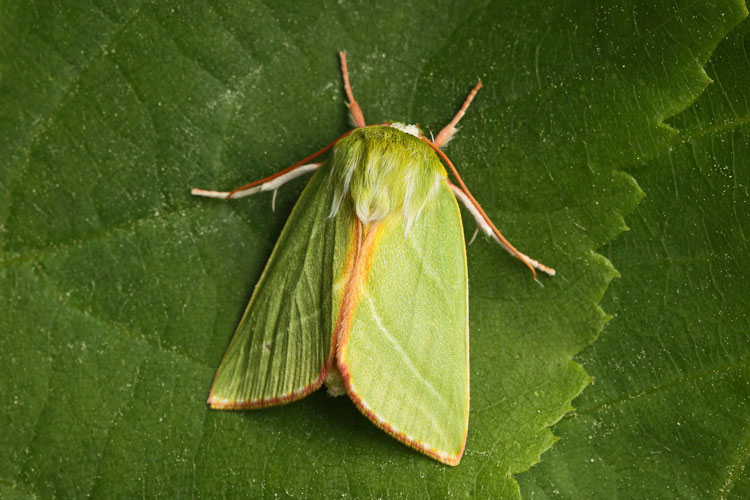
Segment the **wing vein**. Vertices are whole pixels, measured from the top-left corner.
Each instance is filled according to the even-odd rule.
[[[373,317],[378,327],[395,349],[412,373],[424,384],[427,389],[442,402],[445,403],[444,398],[436,389],[429,380],[422,375],[413,363],[411,359],[400,344],[396,340],[388,331],[383,324],[381,319],[376,310],[373,300],[367,292],[364,292]]]

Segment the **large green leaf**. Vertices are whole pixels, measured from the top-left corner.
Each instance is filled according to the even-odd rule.
[[[668,122],[681,131],[670,149],[652,161],[632,171],[647,195],[635,214],[627,219],[633,230],[607,247],[605,253],[622,273],[604,299],[604,308],[616,315],[598,342],[579,357],[597,382],[576,401],[577,411],[555,428],[563,440],[521,479],[528,498],[598,499],[603,498],[642,499],[700,498],[704,499],[750,499],[750,365],[750,327],[748,231],[750,227],[750,59],[750,22],[746,21],[721,43],[706,69],[714,82],[694,105]]]
[[[548,428],[562,417],[590,378],[571,358],[595,339],[607,317],[596,305],[615,271],[595,250],[625,229],[622,215],[634,208],[641,193],[631,178],[617,170],[651,160],[681,137],[661,121],[687,107],[709,82],[701,68],[716,44],[746,13],[741,1],[633,3],[592,9],[589,2],[378,2],[376,6],[312,2],[70,2],[2,3],[0,14],[0,289],[1,436],[0,489],[19,497],[186,496],[519,497],[513,474],[529,468],[556,439]],[[228,204],[188,197],[189,186],[228,188],[275,171],[323,145],[348,128],[334,51],[347,48],[356,93],[368,120],[406,119],[434,131],[449,119],[477,77],[486,85],[448,151],[488,213],[523,251],[558,269],[560,276],[535,284],[525,269],[490,242],[481,239],[469,248],[472,409],[466,456],[457,468],[444,467],[400,445],[363,419],[348,400],[319,393],[286,407],[241,413],[208,411],[204,402],[214,370],[303,182],[283,188],[273,213],[268,195]],[[564,439],[589,442],[586,431]]]

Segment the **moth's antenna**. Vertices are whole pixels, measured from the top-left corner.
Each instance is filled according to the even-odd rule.
[[[536,268],[552,276],[555,276],[555,270],[540,263],[517,250],[500,232],[470,192],[460,176],[457,170],[445,153],[437,146],[424,137],[420,138],[429,144],[439,155],[449,168],[458,182],[459,186],[448,183],[452,191],[462,202],[472,214],[480,227],[489,235],[493,237],[498,243],[510,253],[520,260],[532,271],[535,280],[537,279]]]
[[[270,176],[252,182],[234,189],[228,193],[208,191],[197,189],[192,190],[192,194],[196,195],[229,199],[236,194],[250,190],[253,188],[267,184],[277,179],[281,178],[296,177],[296,175],[291,173],[296,171],[299,174],[316,169],[322,164],[318,163],[308,164],[309,161],[325,153],[336,145],[339,140],[349,135],[352,131],[351,130],[343,134],[330,144],[290,166]],[[251,191],[245,194],[252,194],[256,191]]]

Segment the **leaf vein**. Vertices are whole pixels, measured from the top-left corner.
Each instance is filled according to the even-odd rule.
[[[735,369],[743,368],[748,364],[748,360],[743,359],[737,362],[727,364],[720,367],[708,370],[703,370],[693,374],[680,377],[662,384],[621,397],[611,399],[600,404],[583,409],[577,410],[565,416],[564,420],[575,418],[579,416],[596,412],[600,410],[608,408],[614,405],[638,399],[645,396],[649,396],[661,391],[677,386],[695,381],[712,377],[728,372]]]

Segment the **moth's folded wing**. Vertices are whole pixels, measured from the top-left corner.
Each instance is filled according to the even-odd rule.
[[[331,319],[331,293],[336,231],[350,229],[337,226],[337,218],[328,218],[333,194],[328,184],[328,168],[325,164],[311,179],[301,195],[286,223],[215,376],[208,402],[214,409],[240,409],[257,408],[285,403],[301,398],[320,387],[333,358]]]
[[[441,182],[438,199],[428,205],[407,233],[401,218],[386,220],[375,238],[368,262],[364,263],[363,277],[351,318],[350,327],[339,348],[338,362],[350,396],[362,412],[378,426],[404,443],[444,463],[456,465],[463,453],[468,425],[469,398],[468,351],[468,305],[466,260],[463,230],[458,206],[447,185]]]

